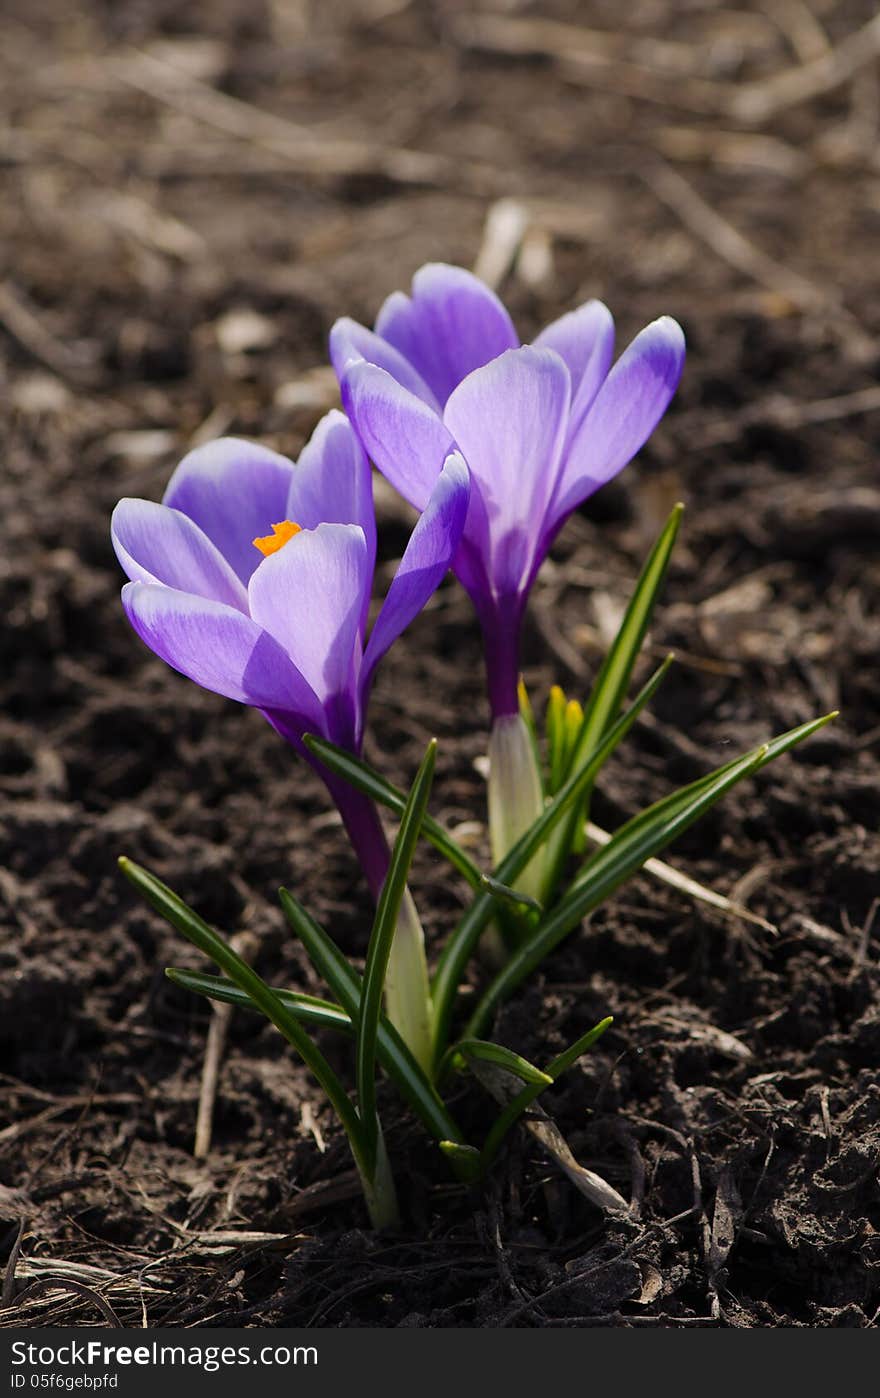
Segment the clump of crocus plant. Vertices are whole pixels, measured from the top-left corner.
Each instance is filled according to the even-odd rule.
[[[361,752],[367,703],[376,666],[390,646],[423,607],[446,573],[462,532],[469,496],[469,474],[460,459],[452,455],[437,478],[369,637],[365,634],[376,558],[376,534],[369,464],[346,418],[332,411],[319,425],[297,464],[250,442],[227,438],[197,448],[179,464],[160,503],[124,498],[114,511],[110,529],[116,553],[131,581],[122,590],[123,607],[136,632],[165,662],[206,688],[259,709],[282,736],[317,767],[336,802],[374,894],[378,897],[388,868],[388,847],[374,804],[330,773],[302,744],[304,733],[318,734],[353,753]],[[402,1033],[421,1057],[428,1053],[430,1026],[422,933],[409,896],[402,904],[400,931],[388,977],[389,1008]]]
[[[415,274],[411,296],[397,291],[384,302],[372,331],[347,318],[336,322],[329,343],[345,407],[367,452],[392,485],[415,507],[423,510],[449,453],[460,452],[472,473],[471,505],[453,568],[471,597],[483,630],[492,720],[489,799],[493,857],[498,861],[540,811],[544,793],[517,700],[519,634],[530,588],[549,549],[570,513],[630,462],[652,432],[676,390],[684,363],[684,337],[676,321],[664,316],[642,331],[613,366],[615,324],[603,303],[592,300],[545,328],[530,346],[522,346],[507,311],[489,287],[463,268],[431,263]],[[543,891],[539,862],[523,886],[531,894]]]
[[[344,319],[332,331],[331,350],[350,421],[337,412],[324,418],[297,464],[254,444],[229,439],[198,448],[177,467],[161,504],[124,499],[112,517],[113,544],[129,579],[122,602],[136,633],[167,663],[208,689],[259,709],[283,738],[319,771],[337,804],[376,900],[376,914],[362,971],[288,890],[281,889],[282,911],[334,998],[272,989],[218,933],[149,872],[123,859],[125,874],[161,914],[220,969],[220,976],[169,968],[170,979],[203,996],[261,1012],[313,1069],[347,1135],[375,1227],[398,1224],[396,1190],[378,1113],[376,1078],[381,1067],[462,1180],[476,1180],[490,1169],[507,1132],[609,1027],[607,1016],[542,1068],[488,1038],[496,1011],[595,909],[734,787],[822,726],[830,715],[802,725],[672,792],[595,845],[585,839],[591,789],[664,679],[671,656],[628,697],[678,531],[682,509],[675,508],[641,572],[618,632],[583,703],[553,687],[541,733],[518,679],[518,637],[529,589],[554,538],[572,510],[631,460],[666,409],[682,371],[683,337],[675,321],[660,319],[641,332],[613,367],[613,326],[607,309],[593,301],[549,326],[531,346],[520,346],[508,314],[491,291],[462,269],[430,265],[416,275],[411,298],[397,292],[382,307],[374,332]],[[486,872],[428,812],[437,744],[431,743],[407,795],[361,760],[368,701],[376,664],[437,588],[450,565],[470,593],[484,630],[491,716],[489,800],[493,868]],[[471,889],[463,913],[445,940],[429,982],[421,927],[406,885],[418,839],[428,840]],[[377,544],[368,455],[421,514],[369,636],[366,632]],[[499,1102],[481,1142],[466,1139],[444,1099],[451,1079],[468,1073]],[[356,1093],[351,1094],[313,1037],[318,1030],[354,1039]],[[459,994],[492,923],[504,929],[502,964],[476,968],[478,993]],[[626,1202],[594,1175],[598,1207],[626,1211]],[[400,821],[390,850],[377,811],[382,804]]]

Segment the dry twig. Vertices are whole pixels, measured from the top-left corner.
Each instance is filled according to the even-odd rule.
[[[862,69],[880,57],[880,14],[827,52],[799,66],[791,68],[762,81],[744,84],[735,90],[729,101],[729,115],[748,124],[761,125],[785,109],[832,91],[848,82]]]
[[[54,335],[38,312],[9,281],[0,282],[0,322],[10,335],[36,359],[61,378],[75,386],[81,387],[93,382],[93,367],[91,357],[61,341]]]
[[[594,30],[542,18],[517,18],[474,13],[460,15],[451,24],[452,37],[465,47],[509,55],[546,57],[558,65],[566,80],[701,114],[718,114],[732,101],[727,86],[699,77],[705,66],[705,51],[699,47],[621,33]]]
[[[490,165],[365,141],[326,136],[222,92],[179,67],[139,50],[113,62],[112,71],[118,80],[197,121],[281,156],[287,165],[303,173],[328,177],[347,177],[360,174],[380,175],[403,185],[467,186],[502,190],[509,182],[504,174]]]
[[[196,1159],[205,1159],[210,1152],[214,1113],[220,1073],[233,1006],[226,1003],[212,1004],[212,1016],[207,1038],[204,1063],[202,1071],[193,1154]],[[240,933],[230,939],[233,948],[243,960],[249,964],[255,955],[258,943],[256,937],[250,933]]]
[[[873,354],[874,344],[853,315],[842,306],[837,296],[816,285],[760,249],[704,200],[682,175],[665,161],[658,159],[641,168],[642,178],[659,199],[670,208],[687,228],[719,257],[775,295],[784,297],[797,309],[806,314],[823,316],[843,330],[847,344],[857,357]]]
[[[794,53],[801,63],[809,63],[828,54],[831,48],[830,40],[820,22],[804,0],[763,0],[763,7],[788,40]]]
[[[771,923],[751,911],[741,903],[733,901],[687,876],[663,861],[652,857],[643,865],[644,871],[681,893],[697,901],[710,906],[727,916],[738,918],[758,926],[770,933],[775,933],[779,930]],[[586,829],[588,838],[601,846],[608,844],[612,838],[611,834],[592,823],[588,822]]]
[[[711,447],[737,441],[748,428],[759,425],[767,425],[793,431],[806,427],[840,420],[880,410],[880,386],[872,385],[866,388],[828,398],[802,402],[777,394],[765,398],[726,418],[706,424],[702,430],[695,424],[694,434],[688,438],[701,448]]]
[[[578,1163],[556,1124],[537,1102],[533,1102],[522,1120],[525,1127],[551,1157],[579,1192],[606,1213],[629,1215],[629,1206],[626,1200],[599,1175]],[[511,1074],[495,1066],[475,1060],[471,1064],[472,1070],[486,1090],[502,1105],[506,1105],[522,1091],[522,1083]]]

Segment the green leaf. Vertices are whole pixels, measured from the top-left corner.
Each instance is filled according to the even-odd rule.
[[[481,888],[489,893],[496,899],[505,903],[511,904],[518,908],[527,908],[539,913],[543,912],[543,906],[540,902],[529,895],[516,890],[488,875],[481,876]]]
[[[608,1015],[567,1049],[551,1061],[545,1070],[548,1076],[555,1082],[586,1052],[591,1048],[613,1023],[613,1017]]]
[[[555,795],[563,784],[566,770],[566,733],[565,726],[566,698],[561,686],[553,685],[549,693],[545,719],[545,727],[549,773],[549,790],[551,795]]]
[[[370,1149],[374,1149],[378,1136],[378,1119],[376,1107],[376,1051],[385,977],[410,868],[429,800],[436,759],[436,739],[429,744],[406,803],[380,895],[366,958],[356,1044],[356,1074],[360,1117],[364,1124]]]
[[[372,1173],[369,1144],[356,1110],[337,1075],[291,1011],[280,998],[236,952],[168,887],[145,869],[122,856],[118,861],[122,872],[155,909],[205,955],[211,959],[253,1002],[299,1053],[319,1082],[337,1113],[349,1139],[352,1151],[362,1173],[369,1177]]]
[[[579,701],[575,699],[567,700],[565,708],[564,721],[565,756],[565,766],[566,774],[570,769],[571,761],[574,755],[575,747],[583,721],[584,711]]]
[[[540,751],[537,729],[534,714],[524,681],[520,678],[517,688],[519,715],[523,722],[533,758],[534,771],[537,775],[541,790],[543,800],[546,796],[546,783]]]
[[[353,1021],[357,1022],[362,991],[361,978],[332,939],[304,907],[287,889],[282,887],[279,891],[279,899],[284,913],[291,927],[304,946],[313,964],[321,976],[327,983]]]
[[[565,936],[641,867],[649,859],[663,850],[739,782],[819,729],[835,715],[831,714],[802,725],[673,793],[627,822],[604,847],[594,852],[561,901],[538,928],[529,942],[516,951],[483,995],[467,1027],[466,1035],[479,1035],[498,1005],[534,970]]]
[[[262,1012],[249,995],[226,977],[195,972],[181,968],[167,967],[164,973],[167,979],[181,988],[214,1001],[257,1012]],[[275,990],[279,1000],[302,1023],[335,1030],[354,1037],[354,1027],[349,1016],[344,1009],[330,1001],[287,990]]]
[[[333,773],[399,816],[404,812],[406,796],[360,759],[322,738],[307,733],[304,739],[305,746]],[[425,815],[422,831],[423,835],[464,878],[475,889],[479,889],[482,871],[447,831],[431,816]]]
[[[573,749],[572,762],[579,762],[593,750],[616,717],[623,702],[669,563],[683,514],[683,505],[677,503],[644,566],[616,637],[601,667],[593,686]]]
[[[456,1059],[461,1058],[466,1062],[471,1059],[489,1063],[504,1069],[519,1078],[527,1084],[541,1088],[550,1084],[554,1080],[522,1056],[499,1044],[477,1039],[462,1039],[448,1051],[447,1059],[453,1067]]]
[[[683,506],[678,503],[671,513],[644,566],[616,637],[605,658],[594,683],[577,734],[569,737],[570,767],[578,767],[596,749],[620,710],[665,577],[682,518]],[[588,814],[589,789],[584,804],[572,810],[567,821],[559,827],[551,848],[544,888],[547,901],[557,887],[569,854]]]
[[[496,1155],[501,1144],[511,1128],[548,1085],[555,1082],[586,1052],[590,1049],[612,1024],[613,1020],[610,1016],[601,1021],[549,1064],[544,1075],[545,1081],[527,1087],[503,1109],[487,1136],[482,1152],[483,1169],[487,1168]]]
[[[545,839],[571,806],[579,809],[582,798],[606,759],[628,732],[661,683],[672,661],[671,655],[661,664],[642,689],[631,706],[607,734],[597,750],[574,771],[539,818],[511,849],[495,873],[496,880],[508,886],[512,885]],[[433,995],[435,1024],[435,1061],[441,1057],[447,1042],[456,993],[466,965],[482,933],[493,916],[495,905],[492,895],[484,892],[471,903],[441,953],[433,983]]]
[[[454,1139],[461,1143],[461,1133],[436,1092],[414,1060],[391,1024],[384,1017],[380,1023],[377,1046],[377,1056],[381,1065],[417,1117],[436,1140]],[[277,990],[278,999],[303,1023],[342,1033],[354,1039],[355,1027],[349,1014],[345,1009],[326,1000],[287,990]],[[167,968],[165,974],[172,982],[191,992],[250,1011],[260,1011],[246,993],[226,978],[174,968]]]
[[[482,1172],[482,1161],[481,1152],[474,1147],[449,1140],[439,1142],[439,1149],[450,1161],[459,1179],[465,1182],[472,1182],[479,1178]]]
[[[380,1020],[378,1040],[380,1060],[431,1134],[437,1139],[463,1140],[462,1132],[442,1102],[433,1086],[392,1024],[383,1015]],[[278,892],[282,908],[293,930],[302,942],[316,969],[337,997],[352,1022],[356,1023],[359,1017],[363,988],[362,979],[329,936],[293,896],[284,888]]]
[[[578,700],[571,700],[566,704],[565,719],[565,772],[569,773],[577,740],[583,721],[583,710]],[[586,847],[585,827],[590,801],[589,790],[582,801],[580,811],[573,814],[574,830],[571,847],[571,853],[582,854]]]
[[[533,743],[537,749],[538,738],[535,718],[528,692],[523,679],[520,677],[517,687],[517,693],[519,712],[525,723]]]

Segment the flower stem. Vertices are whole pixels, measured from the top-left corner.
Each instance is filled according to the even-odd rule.
[[[377,1144],[376,1159],[372,1175],[368,1175],[358,1160],[358,1169],[364,1193],[365,1200],[372,1225],[378,1231],[399,1229],[400,1219],[395,1185],[384,1141],[384,1137],[380,1131]]]
[[[388,1016],[425,1072],[431,1071],[433,1014],[425,952],[424,936],[416,906],[407,888],[403,897],[386,973],[385,997]]]
[[[509,604],[498,604],[497,609],[487,612],[478,607],[483,633],[488,696],[492,715],[495,721],[518,713],[519,645],[521,618],[519,602],[515,599]]]
[[[488,797],[490,838],[493,864],[496,869],[510,849],[541,815],[544,808],[543,785],[533,739],[522,716],[517,712],[495,718],[490,735]],[[535,898],[541,898],[543,877],[544,851],[540,850],[516,881],[516,890]]]

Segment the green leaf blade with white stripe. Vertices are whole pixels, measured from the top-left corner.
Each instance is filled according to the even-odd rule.
[[[683,505],[677,504],[671,513],[643,568],[617,634],[600,668],[585,708],[578,732],[570,738],[568,772],[588,758],[616,718],[624,699],[667,572],[683,514]],[[545,901],[549,901],[559,884],[567,858],[578,838],[578,831],[588,816],[590,792],[586,791],[584,803],[570,813],[569,819],[558,828],[549,853],[544,891]]]
[[[376,1110],[376,1052],[385,976],[412,861],[426,812],[432,784],[436,759],[436,740],[431,740],[406,802],[385,880],[380,895],[366,959],[359,1016],[356,1049],[356,1074],[359,1110],[370,1148],[374,1150],[378,1135],[378,1118]]]
[[[504,1139],[510,1130],[546,1088],[559,1080],[564,1073],[600,1039],[614,1021],[609,1015],[597,1024],[549,1064],[542,1074],[544,1080],[528,1086],[504,1108],[488,1133],[482,1152],[483,1169],[487,1168],[495,1157]]]
[[[572,773],[540,817],[512,848],[494,873],[495,884],[510,887],[544,841],[563,819],[569,808],[580,811],[584,793],[588,790],[601,766],[626,735],[665,677],[673,658],[668,656],[649,679],[627,711],[608,732],[597,750]],[[495,896],[487,891],[471,903],[442,951],[433,980],[435,1031],[435,1063],[446,1049],[456,993],[467,963],[495,910]]]
[[[335,1072],[295,1016],[270,986],[206,923],[175,893],[147,870],[124,857],[118,861],[122,872],[149,903],[189,941],[218,966],[230,980],[244,992],[298,1052],[316,1077],[338,1115],[348,1137],[359,1168],[369,1173],[370,1152],[368,1139],[352,1102]]]
[[[662,851],[742,780],[817,731],[836,715],[830,714],[793,729],[662,799],[627,822],[604,847],[594,852],[559,903],[543,921],[527,944],[517,950],[487,988],[468,1024],[465,1035],[478,1036],[505,999],[583,919],[635,873],[650,858]]]

